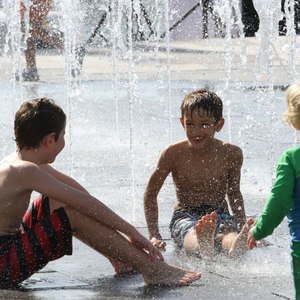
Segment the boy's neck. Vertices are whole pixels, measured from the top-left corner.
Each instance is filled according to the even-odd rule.
[[[211,143],[205,145],[205,147],[196,147],[192,145],[188,142],[188,145],[190,148],[191,153],[195,155],[203,155],[212,154],[214,152],[215,148],[215,140],[214,138],[211,142]]]
[[[16,151],[17,155],[20,160],[26,161],[34,163],[38,165],[43,164],[45,164],[44,160],[39,150],[37,149],[21,149],[23,150],[18,150]]]

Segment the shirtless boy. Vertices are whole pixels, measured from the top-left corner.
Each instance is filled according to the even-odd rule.
[[[75,180],[50,166],[64,147],[64,138],[66,122],[65,112],[52,101],[46,98],[42,98],[24,102],[15,116],[14,128],[17,151],[4,158],[0,163],[0,282],[0,288],[7,288],[15,286],[42,268],[50,261],[72,253],[72,239],[73,235],[97,251],[115,261],[126,264],[142,273],[145,283],[150,284],[177,285],[187,285],[200,278],[200,273],[187,271],[167,264],[157,249],[131,225],[112,211],[100,201],[91,195]],[[27,210],[33,190],[43,195],[32,202]]]
[[[241,254],[247,249],[246,243],[248,227],[254,220],[246,221],[243,199],[240,189],[240,175],[243,158],[241,148],[217,139],[213,136],[222,129],[224,122],[222,115],[223,105],[221,99],[214,93],[206,89],[199,89],[188,94],[184,99],[181,106],[181,116],[180,121],[185,131],[187,139],[168,146],[162,153],[155,169],[150,178],[144,194],[144,209],[150,237],[152,244],[164,250],[165,244],[159,231],[158,220],[158,211],[157,196],[167,176],[172,175],[177,197],[170,226],[171,235],[178,246],[204,257],[209,257],[222,250],[234,257]]]

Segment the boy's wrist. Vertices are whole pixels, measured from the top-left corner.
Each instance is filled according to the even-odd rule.
[[[150,232],[149,237],[150,241],[152,238],[160,239],[161,241],[162,237],[161,234],[158,232],[154,233],[156,234],[151,234]]]

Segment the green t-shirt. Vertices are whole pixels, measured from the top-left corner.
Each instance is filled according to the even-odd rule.
[[[282,154],[277,165],[276,180],[271,191],[270,195],[260,216],[253,230],[254,239],[259,240],[273,233],[274,229],[281,223],[285,216],[288,216],[288,219],[291,236],[293,241],[300,241],[300,178],[300,148],[298,146],[287,150]]]

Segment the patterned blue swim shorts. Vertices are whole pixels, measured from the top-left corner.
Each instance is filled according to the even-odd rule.
[[[217,213],[217,219],[216,230],[215,235],[226,232],[234,231],[239,232],[238,224],[236,218],[231,215],[227,209],[214,208],[208,205],[202,205],[204,206],[185,208],[181,208],[174,211],[169,227],[171,234],[171,236],[178,247],[182,249],[184,238],[187,233],[198,221],[201,217],[214,211]],[[221,245],[219,240],[215,240],[215,247],[218,252],[221,252]]]

